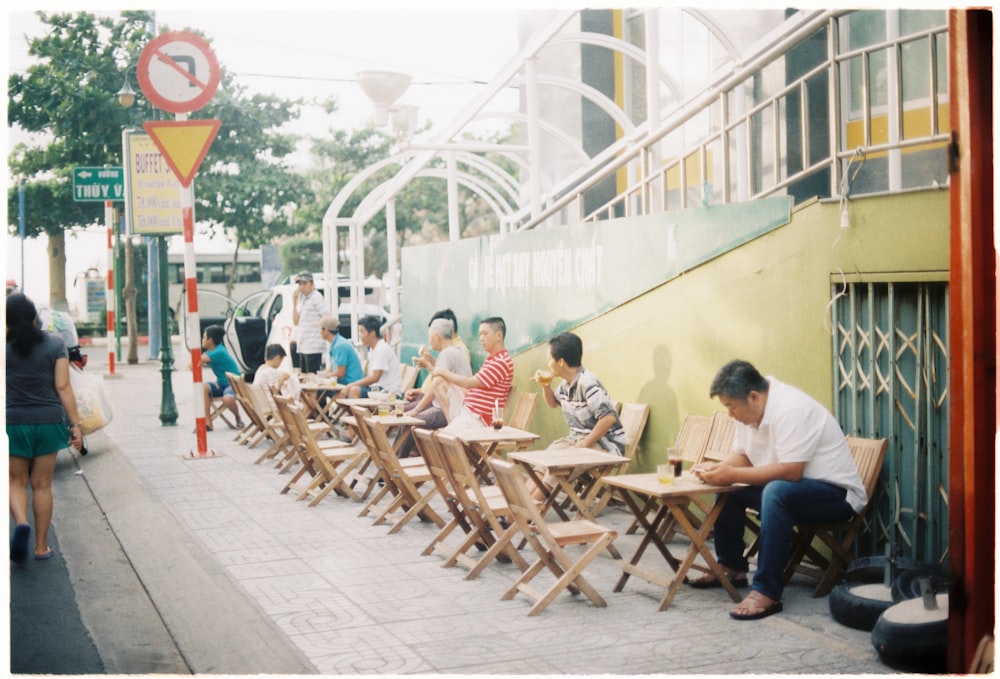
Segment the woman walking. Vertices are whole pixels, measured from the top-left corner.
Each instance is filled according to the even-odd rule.
[[[58,451],[70,445],[78,448],[82,443],[79,414],[70,382],[68,352],[64,340],[41,330],[36,306],[24,294],[11,294],[6,301],[6,431],[9,442],[9,507],[15,526],[10,552],[11,561],[22,562],[27,559],[30,534],[28,519],[28,485],[31,485],[35,524],[34,559],[43,560],[53,556],[47,538],[53,512],[52,481]]]

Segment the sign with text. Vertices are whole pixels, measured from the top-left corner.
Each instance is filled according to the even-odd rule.
[[[135,130],[124,130],[123,135],[123,148],[124,152],[126,233],[144,235],[174,235],[183,233],[183,215],[181,205],[181,185],[170,166],[148,134]]]
[[[403,354],[426,341],[426,321],[439,309],[452,308],[460,320],[460,333],[477,362],[479,320],[489,316],[504,316],[508,328],[506,346],[514,354],[615,308],[733,248],[791,221],[791,199],[783,197],[742,203],[674,211],[668,213],[503,234],[402,248]]]
[[[124,188],[123,169],[119,167],[79,167],[73,169],[73,201],[88,202],[120,201],[124,200]]]

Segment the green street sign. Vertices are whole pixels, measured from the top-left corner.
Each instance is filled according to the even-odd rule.
[[[75,201],[124,201],[124,173],[122,167],[79,167],[73,169],[73,196]]]

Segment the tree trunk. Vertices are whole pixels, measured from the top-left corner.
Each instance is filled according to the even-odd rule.
[[[125,257],[123,297],[126,310],[126,330],[129,340],[127,363],[133,365],[138,363],[138,324],[136,306],[137,289],[135,285],[134,266],[134,256],[132,239],[127,237],[125,241]]]
[[[47,252],[49,259],[49,280],[50,296],[48,302],[49,307],[55,310],[69,311],[66,295],[66,266],[65,243],[65,232],[60,230],[57,234],[48,234]],[[36,304],[41,305],[39,300],[35,300]]]

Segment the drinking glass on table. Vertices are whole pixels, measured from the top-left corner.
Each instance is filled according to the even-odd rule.
[[[678,478],[682,475],[683,469],[683,449],[680,447],[668,447],[667,452],[668,464],[672,467],[672,471],[674,478]]]

